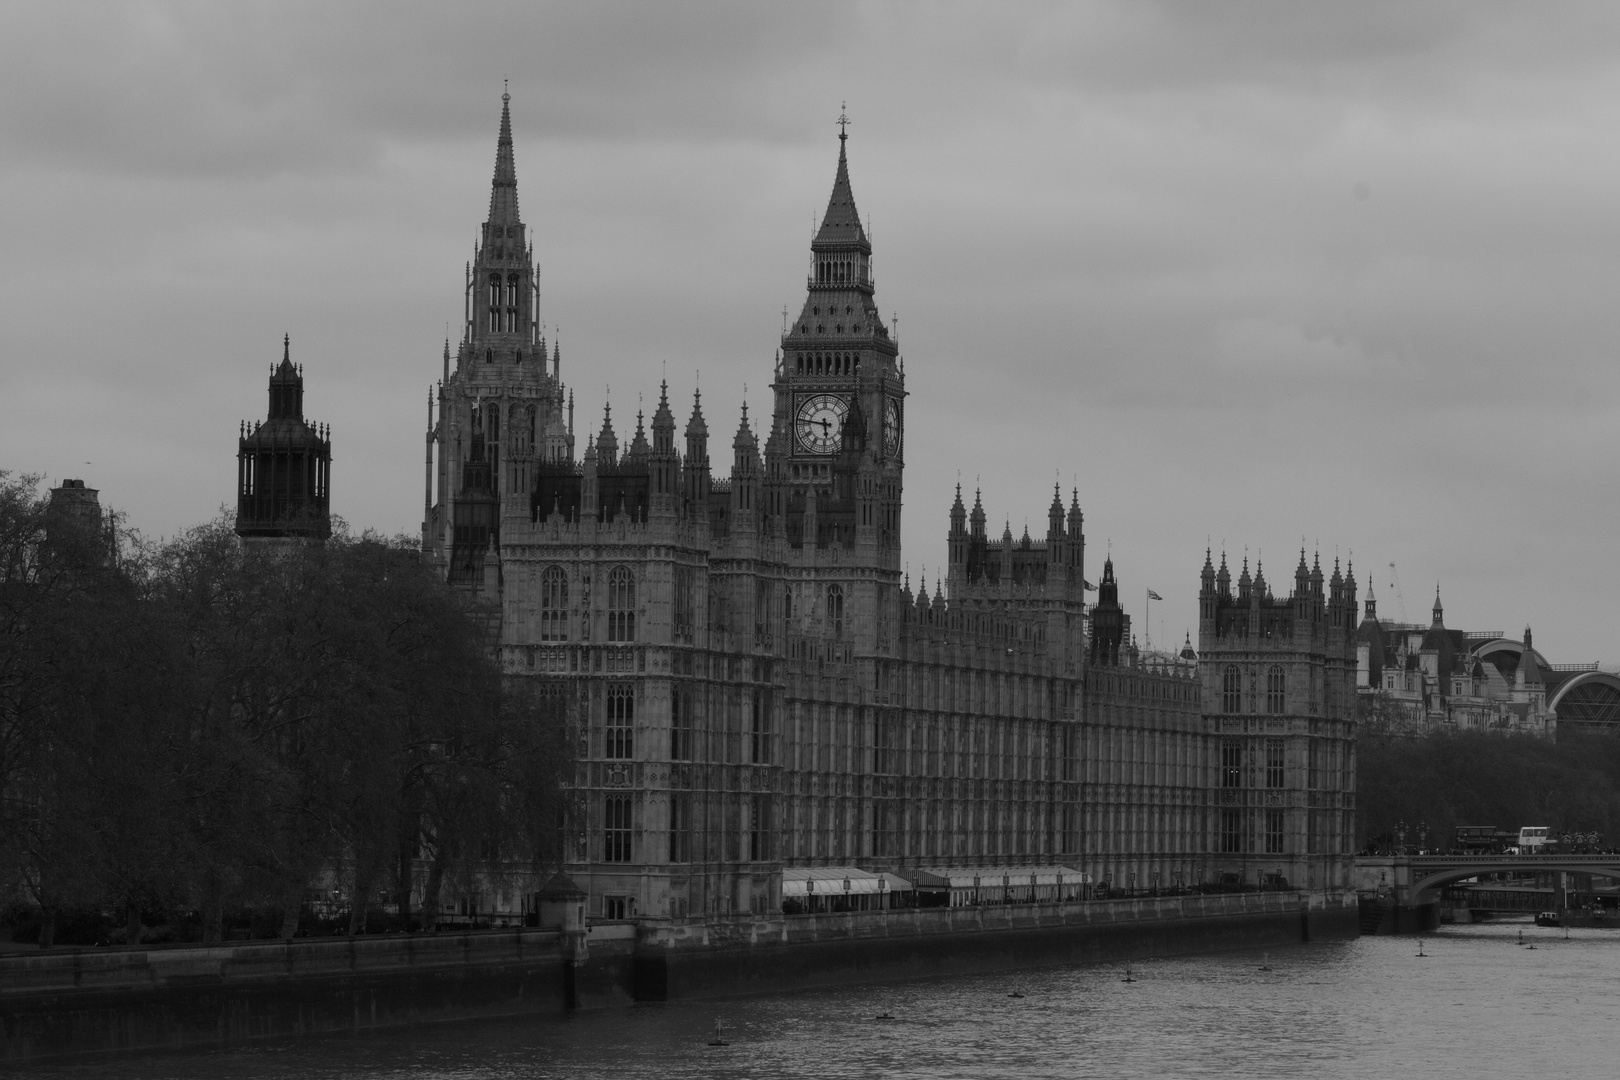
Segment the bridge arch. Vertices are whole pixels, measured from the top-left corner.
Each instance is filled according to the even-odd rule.
[[[1533,871],[1559,871],[1601,875],[1620,879],[1620,855],[1607,854],[1598,856],[1536,856],[1529,858],[1506,856],[1501,858],[1425,870],[1419,877],[1420,867],[1413,866],[1413,879],[1409,887],[1412,905],[1418,905],[1436,899],[1428,893],[1452,883],[1482,874]]]

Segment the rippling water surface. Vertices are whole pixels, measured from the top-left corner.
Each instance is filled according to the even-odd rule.
[[[1424,940],[1421,960],[1416,939],[1391,937],[1138,963],[1126,983],[1124,967],[1076,967],[769,995],[733,1000],[639,1006],[562,1017],[451,1025],[215,1051],[196,1051],[30,1070],[53,1077],[308,1080],[342,1077],[454,1080],[639,1077],[890,1077],[899,1078],[1192,1077],[1519,1078],[1541,1080],[1620,1075],[1620,931],[1542,929],[1517,923],[1447,929]],[[707,1047],[717,1017],[731,1046]]]

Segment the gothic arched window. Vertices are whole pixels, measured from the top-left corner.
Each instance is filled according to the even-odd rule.
[[[609,797],[604,800],[604,862],[631,862],[632,814],[632,800],[628,797]]]
[[[540,581],[540,624],[542,641],[568,641],[568,583],[565,571],[560,566],[550,566],[543,570]]]
[[[631,683],[614,683],[609,685],[607,693],[604,757],[612,759],[629,759],[633,757],[633,729],[635,714],[634,689]]]
[[[1279,665],[1272,665],[1268,671],[1267,682],[1267,713],[1280,714],[1285,711],[1285,693],[1286,679],[1284,669]]]
[[[516,332],[517,328],[519,279],[517,275],[508,275],[506,291],[506,311],[505,330],[509,333]]]
[[[1237,666],[1233,665],[1225,668],[1223,675],[1223,712],[1230,713],[1236,713],[1241,711],[1241,674]]]
[[[488,283],[488,329],[491,333],[500,331],[501,279],[499,274],[491,274]]]
[[[844,623],[844,599],[842,587],[838,584],[829,584],[826,591],[826,618],[828,631],[835,639],[843,637]]]
[[[635,640],[635,583],[632,571],[627,567],[620,566],[611,571],[608,578],[608,642],[629,642]]]

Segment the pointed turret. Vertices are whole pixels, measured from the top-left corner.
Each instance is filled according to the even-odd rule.
[[[618,461],[618,443],[611,422],[611,403],[604,403],[604,422],[596,443],[599,467],[607,468],[616,465]]]
[[[659,401],[651,425],[653,435],[652,452],[657,455],[675,454],[673,439],[675,425],[672,411],[669,405],[667,394],[667,381],[661,381]]]
[[[1219,595],[1224,598],[1231,598],[1231,578],[1227,564],[1226,554],[1223,549],[1222,559],[1217,573],[1216,584]]]
[[[1053,571],[1065,566],[1067,561],[1066,544],[1066,535],[1064,525],[1064,510],[1061,500],[1061,492],[1058,484],[1054,482],[1054,499],[1048,510],[1048,529],[1046,538],[1048,553],[1048,562]],[[1051,570],[1049,572],[1049,580],[1054,580]]]
[[[1118,588],[1111,557],[1106,555],[1102,575],[1098,585],[1098,598],[1091,611],[1092,636],[1091,643],[1091,659],[1093,664],[1104,666],[1116,666],[1120,663],[1121,647],[1126,631],[1124,614],[1118,599]]]
[[[1201,641],[1206,632],[1213,630],[1217,612],[1218,600],[1216,589],[1216,572],[1212,558],[1212,550],[1207,545],[1205,562],[1200,573],[1199,614],[1201,629]]]
[[[1078,594],[1083,596],[1084,584],[1084,552],[1083,515],[1078,502],[1078,490],[1074,488],[1071,495],[1071,503],[1068,511],[1066,524],[1068,533],[1067,560],[1072,572],[1069,584]]]
[[[519,223],[519,215],[511,123],[509,106],[510,94],[503,92],[502,107],[492,187],[489,215],[489,222],[505,225]]]
[[[816,244],[851,244],[863,246],[870,252],[870,244],[862,225],[852,192],[847,159],[847,128],[841,125],[839,155],[835,177],[826,212],[815,239]]]
[[[643,423],[643,414],[638,410],[636,428],[626,457],[631,461],[640,462],[645,461],[649,454],[649,445],[646,438]]]
[[[682,471],[683,487],[689,511],[701,520],[706,519],[710,477],[710,465],[707,450],[707,427],[701,409],[701,390],[695,390],[693,410],[685,430],[686,448]]]
[[[667,382],[661,382],[659,401],[651,424],[652,438],[650,453],[650,491],[653,509],[669,512],[675,508],[676,476],[678,459],[674,444],[674,420],[667,396]]]
[[[1527,625],[1524,632],[1523,645],[1514,681],[1516,689],[1529,689],[1541,687],[1545,681],[1533,648],[1531,627]]]
[[[519,214],[509,103],[511,95],[503,93],[501,120],[488,216],[475,249],[476,257],[468,271],[467,315],[469,320],[468,353],[479,363],[521,362],[526,348],[537,346],[539,339],[534,310],[534,266],[529,260],[532,251],[525,238],[525,228]]]
[[[734,458],[731,476],[731,517],[733,530],[752,531],[758,508],[757,492],[759,469],[758,440],[749,423],[746,400],[742,405],[739,426],[733,441]]]
[[[812,266],[808,281],[809,292],[800,315],[788,328],[783,340],[784,352],[792,358],[793,370],[800,374],[853,374],[840,367],[824,369],[825,355],[809,354],[810,371],[799,369],[806,358],[799,348],[872,349],[885,356],[896,357],[897,349],[881,319],[873,299],[872,247],[853,198],[847,155],[847,130],[841,130],[838,163],[827,209],[812,241]]]
[[[746,401],[741,404],[739,427],[734,437],[733,448],[738,455],[748,455],[751,460],[757,458],[758,443],[757,438],[749,422],[748,415],[748,407]],[[741,463],[740,456],[737,463]]]

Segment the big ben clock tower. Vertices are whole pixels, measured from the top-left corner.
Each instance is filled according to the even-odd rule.
[[[806,298],[799,317],[786,327],[776,379],[773,433],[767,448],[767,472],[783,505],[772,509],[784,515],[790,541],[809,550],[839,544],[874,557],[870,568],[897,573],[904,442],[904,384],[896,344],[881,319],[874,298],[871,243],[859,217],[850,183],[847,159],[847,117],[840,116],[838,168],[825,216],[811,246],[812,258]]]

